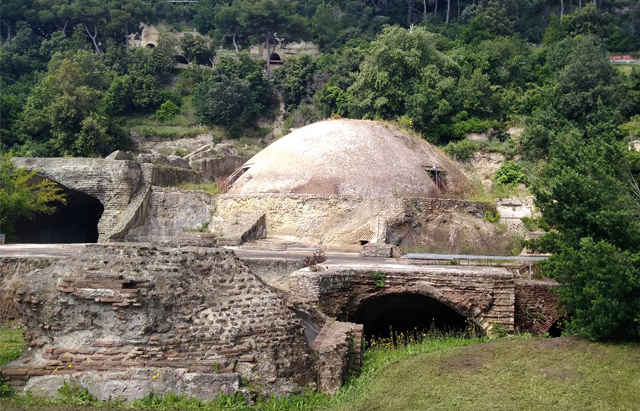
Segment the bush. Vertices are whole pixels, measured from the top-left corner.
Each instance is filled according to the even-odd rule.
[[[494,176],[494,181],[496,184],[507,185],[514,185],[519,183],[525,180],[525,175],[522,169],[519,165],[512,161],[507,161],[497,171]]]
[[[465,133],[482,133],[488,130],[491,125],[489,121],[479,119],[474,117],[467,120],[461,121],[456,122],[453,127],[453,131],[455,136],[459,138],[464,138]]]
[[[166,100],[156,112],[156,117],[161,121],[166,121],[171,119],[180,112],[180,108],[171,100]]]
[[[474,152],[480,149],[480,145],[476,142],[468,140],[463,140],[458,142],[451,142],[443,149],[447,154],[455,158],[460,161],[464,161],[469,159]]]

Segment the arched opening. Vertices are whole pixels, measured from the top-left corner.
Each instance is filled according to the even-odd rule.
[[[52,215],[38,214],[33,221],[24,217],[16,220],[14,227],[16,243],[95,243],[98,239],[98,223],[102,215],[104,208],[100,201],[82,192],[59,185],[66,197],[66,204],[56,203],[56,210]]]
[[[281,57],[276,53],[272,53],[270,57],[270,60],[271,64],[281,64],[283,63]]]
[[[563,316],[564,317],[560,317],[557,321],[552,324],[547,333],[548,333],[549,337],[561,337],[564,330],[566,328],[567,318]]]
[[[189,62],[184,56],[180,55],[176,55],[174,56],[176,63],[181,64],[189,64]]]
[[[152,43],[149,43],[144,47],[147,48],[151,49],[156,48],[156,45]]]
[[[355,313],[349,320],[356,323],[363,324],[365,337],[368,341],[372,336],[386,338],[390,336],[390,331],[407,334],[416,331],[421,331],[429,329],[434,329],[444,332],[462,332],[467,329],[469,323],[467,318],[445,304],[433,298],[417,294],[389,294],[364,300]]]

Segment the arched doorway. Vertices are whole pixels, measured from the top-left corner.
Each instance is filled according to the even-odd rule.
[[[404,333],[434,329],[444,332],[462,332],[467,329],[469,323],[467,318],[445,304],[433,298],[418,294],[389,294],[364,300],[349,320],[356,323],[363,324],[365,337],[368,341],[372,336],[386,338],[390,336],[390,332]]]
[[[156,45],[152,43],[148,43],[145,47],[151,49],[156,48]]]
[[[176,55],[174,56],[176,63],[181,64],[189,64],[189,62],[184,56],[180,55]]]
[[[38,214],[33,221],[24,217],[16,220],[14,227],[16,243],[94,243],[98,241],[98,223],[102,215],[104,208],[100,201],[82,192],[59,185],[66,197],[66,204],[56,203],[56,210],[52,215]]]
[[[270,62],[273,63],[282,63],[282,60],[280,56],[276,53],[272,53],[270,57]]]

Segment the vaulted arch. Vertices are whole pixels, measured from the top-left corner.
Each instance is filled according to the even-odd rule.
[[[389,338],[390,332],[403,333],[420,332],[426,330],[437,330],[441,332],[464,332],[472,322],[466,317],[448,305],[432,297],[416,293],[393,293],[380,295],[363,300],[349,320],[356,323],[363,324],[364,328],[365,338],[378,337]]]

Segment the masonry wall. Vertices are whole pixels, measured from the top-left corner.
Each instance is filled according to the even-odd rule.
[[[188,237],[190,233],[184,231],[199,228],[208,223],[215,209],[212,197],[203,191],[188,191],[172,188],[154,187],[150,188],[146,206],[138,224],[127,231],[124,237],[124,241],[159,241],[184,237]]]
[[[473,320],[486,332],[490,332],[494,325],[498,324],[510,330],[514,330],[514,307],[515,301],[513,276],[506,269],[485,267],[409,266],[393,268],[383,266],[375,268],[377,272],[385,275],[385,287],[377,287],[372,277],[373,269],[350,269],[332,268],[318,272],[310,272],[308,268],[302,269],[293,274],[290,285],[291,291],[307,299],[311,305],[316,305],[326,316],[348,322],[364,300],[390,294],[419,294],[434,298]]]
[[[168,249],[142,246],[118,246],[94,245],[87,247],[82,256],[57,260],[51,266],[10,276],[2,285],[12,292],[15,308],[27,328],[25,337],[28,348],[21,357],[0,370],[14,388],[46,389],[54,382],[60,384],[64,376],[71,376],[86,386],[100,399],[121,396],[127,399],[142,397],[152,391],[161,394],[172,391],[207,399],[219,393],[238,390],[241,376],[264,394],[284,394],[300,391],[315,381],[315,370],[311,351],[300,322],[282,293],[266,284],[248,270],[229,250],[193,248]],[[203,384],[211,388],[203,391]]]
[[[300,194],[287,194],[223,195],[215,197],[217,216],[229,221],[238,213],[266,212],[267,234],[272,237],[294,237],[302,240],[322,244],[325,248],[360,251],[360,241],[372,241],[376,235],[376,228],[382,220],[392,234],[389,240],[395,243],[401,243],[404,237],[419,224],[420,218],[441,213],[463,213],[471,216],[480,215],[484,216],[485,203],[448,199],[387,197],[365,198],[353,196]],[[478,217],[478,225],[487,223]]]
[[[553,291],[559,284],[554,281],[537,281],[517,280],[515,286],[515,310],[514,315],[515,327],[523,331],[527,331],[536,335],[545,334],[556,321],[566,314],[558,308],[558,295]]]

